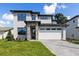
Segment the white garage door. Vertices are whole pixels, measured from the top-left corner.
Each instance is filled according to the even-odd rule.
[[[45,39],[45,40],[49,39],[54,40],[61,40],[61,30],[40,30],[38,34],[38,38],[41,39]]]

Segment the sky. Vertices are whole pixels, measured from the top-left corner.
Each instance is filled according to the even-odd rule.
[[[69,19],[77,15],[79,15],[79,3],[0,3],[0,26],[3,27],[13,27],[13,20],[14,22],[13,16],[10,12],[10,10],[31,10],[35,12],[40,12],[40,14],[52,14],[53,15],[57,13],[63,13],[64,15],[65,16]]]

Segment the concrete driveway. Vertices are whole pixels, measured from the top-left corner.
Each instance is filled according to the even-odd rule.
[[[61,41],[53,40],[41,40],[42,43],[52,52],[53,52],[58,56],[79,56],[79,45],[70,43],[65,41]]]

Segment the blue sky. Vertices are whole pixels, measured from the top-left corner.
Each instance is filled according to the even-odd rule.
[[[62,13],[69,18],[70,18],[76,15],[79,15],[79,4],[77,3],[0,3],[0,26],[12,27],[13,25],[13,21],[12,16],[9,11],[10,10],[30,10],[40,12],[42,14],[49,14]]]

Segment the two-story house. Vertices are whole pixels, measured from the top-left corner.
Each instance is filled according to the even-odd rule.
[[[62,40],[60,39],[65,40],[66,40],[66,32],[65,28],[66,26],[61,27],[59,24],[57,24],[56,20],[55,20],[53,15],[43,15],[38,12],[35,12],[23,10],[10,10],[14,17],[14,18],[13,22],[14,20],[13,25],[13,34],[15,39],[20,39],[35,40]]]
[[[79,15],[77,15],[73,17],[66,23],[70,26],[67,27],[66,33],[67,32],[66,36],[68,37],[66,38],[73,39],[79,39]]]

